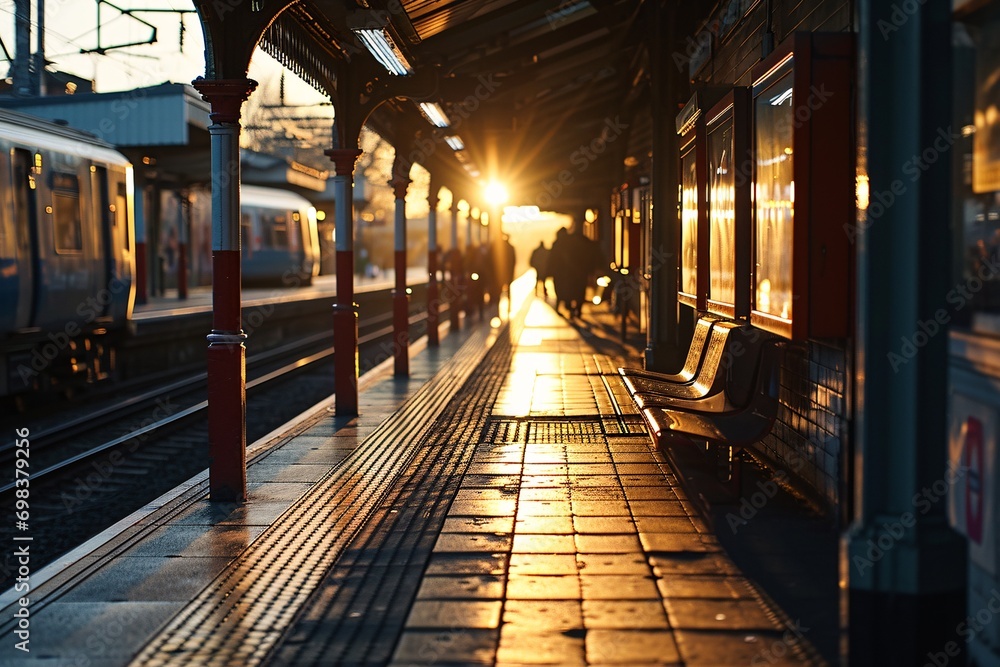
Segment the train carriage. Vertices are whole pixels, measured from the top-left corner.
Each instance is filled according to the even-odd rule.
[[[81,131],[0,109],[0,328],[0,394],[5,395],[43,387],[69,377],[91,382],[109,374],[114,363],[112,337],[125,329],[134,303],[132,169],[128,160],[108,145]]]

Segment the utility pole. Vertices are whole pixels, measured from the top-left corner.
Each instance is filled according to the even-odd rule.
[[[45,0],[37,0],[37,30],[36,45],[37,49],[33,57],[33,94],[41,96],[47,95],[45,77]]]
[[[30,39],[31,33],[31,0],[15,0],[15,55],[12,68],[13,88],[14,95],[18,97],[31,97],[35,93],[32,78]]]

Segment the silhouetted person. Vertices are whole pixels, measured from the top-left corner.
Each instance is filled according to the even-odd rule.
[[[562,302],[566,302],[570,317],[578,317],[582,315],[582,308],[588,283],[594,271],[598,268],[599,252],[596,244],[578,231],[571,233],[562,228],[557,234],[557,238],[551,249],[549,262],[557,297],[557,312]]]
[[[573,280],[573,271],[571,267],[573,262],[572,251],[572,242],[569,238],[569,234],[567,228],[560,228],[557,232],[555,240],[550,249],[548,264],[548,273],[552,278],[556,301],[556,309],[559,313],[563,302],[570,304],[570,293]],[[570,315],[572,315],[572,309],[570,305]]]
[[[550,250],[545,246],[544,241],[540,241],[539,245],[533,250],[529,260],[530,265],[536,272],[535,294],[537,295],[539,285],[541,285],[544,297],[548,296],[546,281],[548,277],[548,269]]]

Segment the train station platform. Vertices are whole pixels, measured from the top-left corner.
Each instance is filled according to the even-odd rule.
[[[413,345],[410,378],[393,379],[390,367],[378,367],[360,378],[361,416],[337,419],[328,401],[255,444],[249,453],[249,501],[241,506],[207,501],[207,475],[200,475],[32,577],[28,653],[17,648],[17,592],[2,595],[0,665],[468,665],[589,664],[669,665],[820,664],[808,642],[726,555],[664,456],[653,447],[614,370],[627,360],[594,343],[594,334],[556,314],[549,304],[524,292],[524,282],[509,320],[469,326],[445,336],[437,349]]]
[[[161,294],[148,296],[145,303],[135,305],[132,320],[138,322],[160,318],[197,314],[210,314],[212,309],[212,286],[196,286],[188,289],[187,297],[180,299],[176,288],[167,289]],[[323,275],[315,277],[310,285],[275,285],[251,286],[243,288],[241,298],[243,309],[249,309],[269,305],[315,299],[330,299],[336,296],[336,275]],[[356,276],[354,286],[356,293],[392,289],[394,285],[394,269],[388,269],[376,278]],[[407,284],[411,286],[427,282],[427,267],[410,267],[407,271]]]

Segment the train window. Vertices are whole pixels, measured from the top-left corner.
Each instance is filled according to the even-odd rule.
[[[114,205],[115,225],[120,229],[127,229],[128,221],[128,212],[127,207],[128,205],[127,188],[125,183],[119,182],[117,185],[116,204]],[[124,238],[125,248],[129,250],[130,244],[130,236],[126,231]]]
[[[51,176],[52,198],[52,223],[54,238],[54,246],[57,253],[77,253],[83,251],[82,227],[79,192],[79,183],[76,175],[57,172],[53,172]]]
[[[241,249],[243,256],[248,258],[252,256],[254,247],[256,244],[252,242],[254,240],[253,221],[253,215],[248,211],[241,212]]]
[[[262,234],[265,240],[265,247],[278,250],[287,250],[289,247],[289,240],[288,225],[289,215],[287,211],[268,211],[262,212],[261,219]]]

